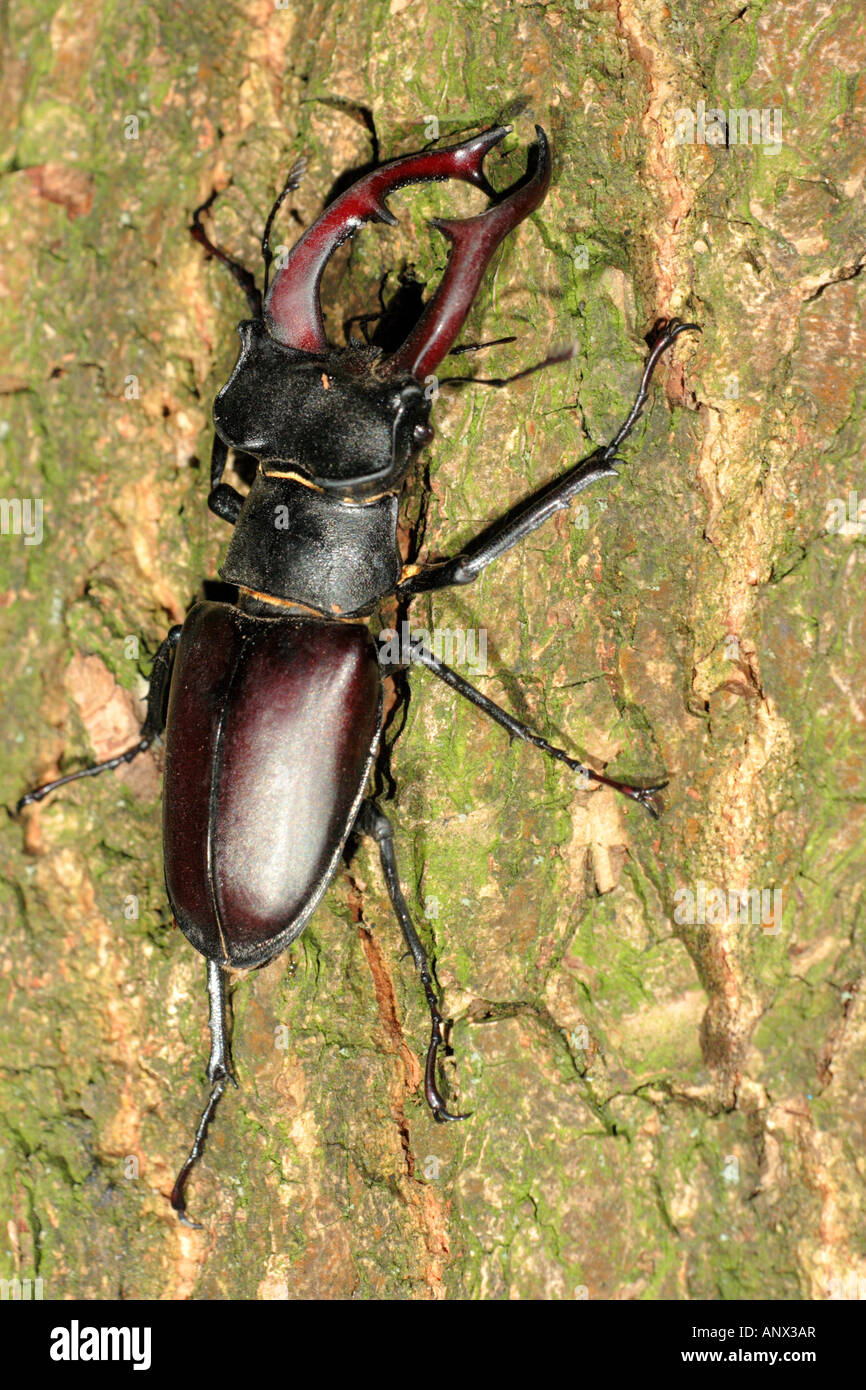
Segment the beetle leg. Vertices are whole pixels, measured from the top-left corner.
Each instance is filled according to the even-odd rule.
[[[190,1152],[175,1181],[170,1198],[171,1204],[181,1222],[195,1229],[200,1229],[199,1223],[194,1222],[186,1215],[185,1186],[191,1170],[203,1152],[207,1130],[228,1081],[237,1086],[232,1070],[226,1023],[226,998],[224,973],[220,963],[209,959],[207,963],[207,988],[209,1000],[209,1024],[211,1039],[211,1049],[207,1072],[208,1079],[212,1086],[211,1093],[202,1113]]]
[[[666,781],[643,787],[613,779],[597,772],[552,744],[499,706],[425,648],[420,639],[411,639],[410,644],[410,659],[423,665],[446,684],[507,730],[511,737],[530,743],[587,779],[610,787],[642,805],[654,818],[658,818],[659,812],[655,797],[667,785]]]
[[[233,487],[221,481],[224,473],[228,457],[228,445],[215,432],[211,460],[211,488],[208,498],[208,507],[216,515],[234,525],[239,517],[244,501],[243,496]]]
[[[602,447],[519,504],[504,518],[495,523],[474,540],[466,553],[441,564],[421,569],[398,586],[400,597],[472,582],[483,569],[540,526],[558,511],[566,509],[577,494],[596,481],[616,475],[616,451],[634,427],[646,402],[650,380],[660,358],[683,331],[699,330],[699,325],[674,320],[656,326],[660,334],[651,351],[633,404],[626,419],[609,444]]]
[[[431,1036],[425,1063],[425,1098],[437,1122],[465,1119],[468,1115],[450,1113],[436,1083],[436,1063],[439,1050],[444,1044],[443,1023],[429,960],[411,919],[400,885],[393,840],[393,832],[389,819],[374,801],[368,800],[363,803],[356,822],[357,829],[372,836],[378,844],[383,872],[392,906],[421,979],[431,1017]]]
[[[450,560],[422,568],[399,585],[399,596],[408,596],[472,582],[482,570],[560,511],[566,509],[579,493],[594,483],[618,475],[610,460],[606,460],[601,450],[579,463],[519,504],[506,516],[481,533],[470,545],[467,552]]]
[[[642,377],[638,392],[629,414],[617,433],[604,450],[604,457],[609,460],[614,457],[617,449],[631,431],[641,414],[648,395],[648,387],[656,365],[662,356],[681,333],[688,331],[703,332],[699,324],[690,322],[685,323],[675,319],[668,321],[660,321],[653,326],[653,344]]]
[[[61,786],[80,779],[94,776],[133,761],[136,756],[148,750],[164,729],[165,721],[165,702],[170,680],[173,651],[180,637],[182,626],[177,624],[169,632],[158,649],[152,665],[149,686],[146,718],[141,730],[141,738],[136,745],[115,757],[90,765],[35,788],[24,795],[16,804],[16,816],[26,806],[44,799],[48,794]]]

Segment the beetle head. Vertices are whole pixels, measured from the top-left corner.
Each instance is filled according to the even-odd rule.
[[[393,489],[402,481],[414,453],[433,436],[428,421],[431,406],[421,385],[407,373],[383,377],[377,370],[378,351],[358,345],[316,356],[278,343],[261,320],[241,323],[241,352],[230,380],[215,398],[214,419],[218,433],[230,446],[261,459],[265,472],[292,471],[315,485],[360,500]]]

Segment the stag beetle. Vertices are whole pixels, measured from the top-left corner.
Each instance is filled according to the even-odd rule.
[[[209,508],[234,528],[220,577],[238,590],[235,602],[199,601],[162,642],[154,659],[141,741],[122,754],[42,785],[21,798],[19,809],[67,783],[130,762],[165,732],[163,819],[165,879],[171,910],[180,929],[206,960],[211,1048],[207,1071],[211,1091],[171,1196],[172,1207],[187,1225],[185,1186],[232,1070],[226,1023],[225,970],[262,967],[298,938],[329,884],[353,829],[376,840],[388,893],[424,990],[432,1022],[424,1084],[426,1101],[438,1122],[466,1118],[449,1112],[435,1076],[444,1027],[434,975],[401,891],[390,822],[367,788],[383,727],[383,670],[368,625],[382,601],[467,583],[591,484],[616,474],[617,450],[641,414],[654,366],[680,333],[697,325],[660,322],[632,409],[612,441],[535,493],[449,561],[403,566],[397,536],[398,496],[408,468],[433,435],[426,381],[453,347],[495,248],[545,199],[552,171],[547,137],[539,126],[524,178],[498,194],[483,172],[484,157],[512,130],[498,125],[458,144],[394,159],[367,173],[334,200],[294,246],[270,285],[270,233],[275,213],[303,174],[303,160],[294,166],[267,219],[263,237],[264,291],[249,271],[209,240],[197,209],[191,231],[208,252],[226,265],[246,294],[251,317],[239,325],[241,349],[230,379],[216,397]],[[318,293],[323,269],[336,248],[366,222],[396,223],[385,197],[408,183],[449,179],[471,183],[491,200],[487,211],[465,220],[433,220],[451,245],[444,277],[401,346],[389,353],[353,338],[337,349],[326,338]],[[665,784],[624,784],[586,766],[511,716],[413,638],[408,660],[422,665],[518,739],[530,742],[592,783],[608,785],[658,815],[655,797]],[[258,469],[246,497],[223,480],[230,450],[254,456]],[[564,359],[561,352],[516,377]]]

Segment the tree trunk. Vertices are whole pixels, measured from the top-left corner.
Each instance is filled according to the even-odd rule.
[[[516,743],[419,669],[403,726],[391,724],[394,817],[404,890],[437,966],[455,1049],[444,1070],[461,1125],[433,1124],[420,1087],[427,1014],[369,843],[338,877],[296,947],[234,987],[234,1051],[241,1089],[225,1097],[188,1195],[200,1231],[179,1226],[166,1200],[205,1096],[205,966],[171,923],[161,877],[158,754],[61,792],[2,830],[2,1212],[12,1236],[2,1275],[43,1279],[46,1298],[818,1298],[862,1294],[863,956],[864,799],[862,417],[864,398],[863,26],[855,5],[602,3],[516,6],[259,2],[122,8],[42,1],[11,13],[3,98],[4,369],[3,784],[8,808],[29,785],[135,742],[152,652],[219,568],[229,530],[206,510],[211,401],[233,364],[242,294],[188,236],[191,210],[217,188],[215,239],[253,267],[263,219],[292,159],[307,154],[307,176],[282,211],[277,240],[290,244],[338,179],[371,158],[359,107],[373,111],[382,159],[509,119],[516,133],[487,169],[499,188],[521,173],[534,121],[550,134],[556,168],[547,202],[504,245],[476,300],[463,340],[518,339],[453,362],[455,372],[503,376],[574,340],[575,360],[501,390],[442,391],[434,410],[437,438],[408,487],[404,524],[431,556],[456,553],[483,525],[613,434],[636,389],[653,320],[677,315],[701,322],[665,360],[619,471],[466,588],[415,603],[412,626],[471,635],[463,673],[546,736],[621,777],[669,777],[659,822]],[[337,256],[322,285],[327,327],[376,306],[378,280],[411,264],[430,294],[448,252],[425,218],[480,211],[481,194],[450,183],[395,194],[398,228],[367,227]],[[24,537],[12,499],[43,500],[43,536]]]

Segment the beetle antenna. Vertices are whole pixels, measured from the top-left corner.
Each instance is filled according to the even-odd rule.
[[[256,285],[255,278],[251,272],[238,261],[211,241],[201,222],[201,214],[210,210],[218,195],[218,190],[214,189],[209,197],[195,209],[189,230],[194,239],[204,248],[208,255],[214,257],[228,269],[245,294],[253,319],[262,319],[262,296]]]
[[[200,1229],[200,1223],[193,1222],[186,1214],[185,1187],[189,1174],[203,1152],[208,1128],[228,1081],[237,1086],[232,1070],[226,1023],[226,997],[224,972],[219,962],[207,959],[207,989],[209,1000],[209,1024],[211,1039],[211,1051],[207,1071],[208,1079],[212,1084],[212,1091],[202,1113],[190,1152],[175,1181],[171,1195],[171,1205],[182,1223],[194,1229]]]
[[[440,379],[438,383],[440,387],[448,385],[461,386],[468,384],[476,384],[500,388],[547,368],[570,360],[576,355],[577,345],[573,344],[554,351],[540,362],[503,378],[480,378],[472,376],[457,376]],[[469,346],[458,350],[463,351],[471,350]],[[489,346],[494,344],[482,344],[478,346]],[[499,341],[509,341],[507,338]]]
[[[467,343],[456,346],[450,349],[449,355],[459,355],[480,350],[499,345],[508,344],[517,341],[517,335],[510,335],[494,340],[490,340],[479,343]]]
[[[270,268],[274,258],[270,248],[270,235],[274,219],[288,194],[298,188],[306,171],[307,165],[307,160],[305,156],[301,156],[294,163],[290,169],[285,183],[282,190],[275,201],[267,217],[262,239],[262,254],[264,261],[264,286],[263,295],[267,295],[269,279]]]

